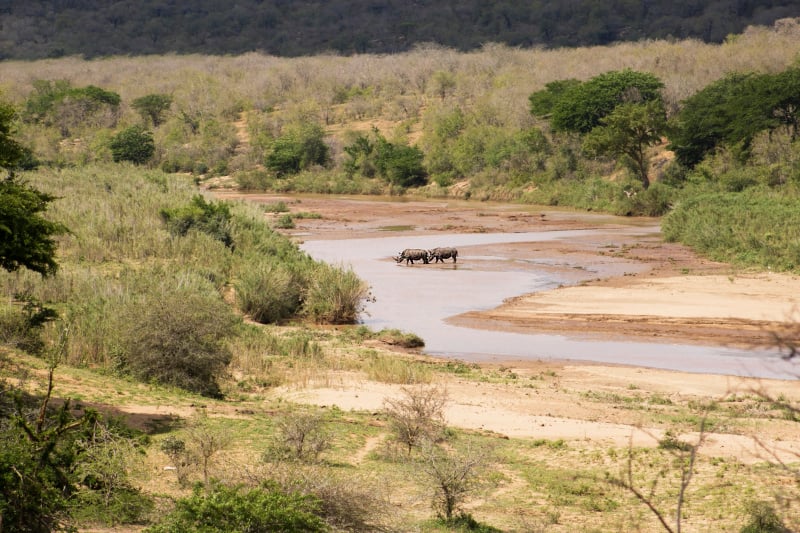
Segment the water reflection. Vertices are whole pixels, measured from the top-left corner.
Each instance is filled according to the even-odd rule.
[[[425,352],[431,355],[477,361],[525,359],[530,360],[548,359],[590,361],[696,372],[746,376],[793,378],[792,365],[779,360],[775,353],[673,344],[585,340],[546,334],[527,334],[482,330],[449,325],[444,319],[467,311],[494,308],[506,298],[577,282],[562,269],[553,271],[551,258],[520,262],[513,257],[500,255],[493,249],[490,255],[481,252],[481,246],[502,243],[535,242],[601,235],[593,230],[571,230],[524,233],[496,233],[382,237],[362,239],[306,241],[301,247],[316,259],[352,267],[357,274],[371,285],[376,301],[369,304],[363,322],[375,330],[394,328],[418,334],[426,341]],[[396,264],[392,257],[413,243],[413,247],[455,246],[459,248],[459,263],[408,266]],[[576,265],[587,279],[606,275],[613,264]],[[656,232],[658,228],[620,228],[620,232]],[[497,262],[507,262],[503,268],[497,268]]]

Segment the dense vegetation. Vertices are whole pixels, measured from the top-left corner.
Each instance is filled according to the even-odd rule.
[[[333,51],[341,53],[394,53],[411,50],[417,44],[431,42],[461,50],[471,50],[490,42],[526,47],[539,46],[551,47],[597,45],[651,38],[694,38],[717,43],[751,25],[769,25],[779,18],[800,16],[798,5],[790,0],[715,1],[709,2],[656,0],[646,2],[583,0],[565,3],[538,0],[533,2],[421,1],[411,3],[393,0],[302,2],[244,0],[231,7],[209,0],[195,0],[177,3],[154,0],[143,2],[124,1],[111,3],[94,0],[51,2],[39,0],[13,0],[0,7],[3,23],[0,35],[0,59],[14,58],[29,59],[70,55],[98,56],[179,53],[232,54],[256,51],[283,56],[301,56]]]

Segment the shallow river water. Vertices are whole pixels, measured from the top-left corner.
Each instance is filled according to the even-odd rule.
[[[776,353],[667,343],[621,342],[547,334],[525,334],[460,327],[446,323],[447,318],[467,311],[489,309],[501,304],[505,298],[554,288],[562,284],[575,283],[575,278],[547,267],[547,257],[540,260],[541,269],[512,257],[479,255],[481,248],[491,244],[591,237],[594,230],[571,230],[527,233],[486,233],[387,237],[334,240],[307,240],[300,246],[315,259],[350,267],[370,285],[375,301],[368,304],[362,322],[374,330],[393,328],[419,335],[425,342],[425,353],[435,356],[470,361],[567,360],[620,364],[702,373],[794,379],[791,365],[780,360]],[[442,245],[459,247],[459,261],[446,267],[417,264],[412,266],[397,263],[391,258],[413,241],[414,247],[429,248]],[[587,274],[587,279],[598,275],[593,265],[571,265]],[[657,228],[624,228],[619,231],[658,231]],[[486,267],[499,262],[505,266],[501,269]]]

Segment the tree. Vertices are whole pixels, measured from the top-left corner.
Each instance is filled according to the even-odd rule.
[[[0,168],[4,169],[11,174],[25,154],[24,148],[13,137],[14,130],[13,128],[16,117],[16,112],[14,108],[10,103],[0,102]]]
[[[163,121],[163,115],[170,107],[173,100],[172,96],[164,94],[150,94],[134,99],[131,105],[140,115],[146,124],[149,120],[152,124],[154,128],[159,126]]]
[[[345,162],[346,171],[351,175],[357,172],[366,177],[372,177],[376,175],[387,182],[402,187],[407,187],[425,184],[427,173],[423,165],[424,154],[419,148],[390,142],[373,126],[371,136],[359,135],[353,143],[344,148],[345,153],[351,158]]]
[[[12,176],[0,180],[0,267],[12,272],[24,267],[45,276],[55,274],[58,268],[55,258],[57,244],[53,237],[67,232],[66,226],[48,220],[41,215],[56,197],[40,191]]]
[[[155,145],[153,140],[152,133],[137,125],[125,129],[111,138],[110,145],[109,144],[114,162],[129,161],[138,165],[143,164],[150,160],[155,152]]]
[[[607,154],[613,156],[624,156],[631,169],[647,190],[649,185],[648,172],[649,160],[646,154],[647,148],[660,142],[666,126],[666,117],[662,102],[655,100],[643,104],[633,103],[622,104],[601,120],[601,125],[591,130],[584,140],[584,149],[591,154]]]
[[[433,487],[432,506],[440,519],[450,522],[455,518],[456,513],[460,511],[468,495],[476,489],[481,474],[486,465],[489,455],[487,450],[483,449],[473,448],[462,451],[449,452],[434,444],[429,441],[424,441],[422,448],[422,454],[420,468],[428,477]]]
[[[388,417],[395,438],[398,442],[407,446],[407,450],[410,455],[413,448],[419,446],[425,441],[435,442],[441,438],[445,429],[444,408],[447,402],[447,393],[441,389],[436,387],[425,387],[417,389],[402,388],[403,397],[395,399],[387,399],[384,403],[384,409]]]
[[[529,96],[530,108],[531,115],[542,117],[549,117],[554,107],[567,91],[571,90],[583,83],[576,79],[566,79],[564,80],[557,80],[546,84],[544,89],[533,93]]]
[[[771,131],[782,125],[789,127],[792,135],[796,135],[797,109],[800,99],[797,95],[800,88],[800,76],[791,70],[775,76],[751,73],[734,73],[712,83],[685,100],[682,109],[670,122],[669,135],[669,148],[674,151],[678,161],[688,167],[692,167],[722,144],[734,150],[742,160],[747,160],[752,141],[758,133],[767,130]]]
[[[624,103],[641,103],[661,99],[660,91],[664,85],[657,77],[649,73],[644,73],[627,69],[622,71],[609,71],[578,85],[564,81],[565,86],[558,89],[561,93],[554,93],[555,102],[552,107],[551,125],[555,131],[587,133],[600,124],[601,119],[608,115],[618,106]]]
[[[314,165],[324,165],[328,163],[330,156],[328,147],[324,141],[324,132],[321,126],[314,124],[302,124],[291,126],[279,137],[274,140],[271,151],[266,158],[265,165],[280,176],[288,174],[295,174]]]

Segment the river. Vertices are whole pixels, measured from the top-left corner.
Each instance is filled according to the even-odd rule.
[[[307,240],[300,246],[315,259],[352,268],[359,276],[370,284],[374,301],[367,304],[362,322],[374,330],[393,328],[419,335],[425,342],[425,353],[438,357],[472,361],[564,360],[618,364],[702,373],[789,379],[796,378],[792,365],[783,361],[773,352],[666,343],[621,342],[547,334],[527,334],[468,328],[447,324],[446,318],[468,311],[493,308],[509,297],[545,290],[575,282],[575,278],[547,268],[547,258],[541,258],[539,265],[522,264],[513,256],[484,256],[477,253],[481,248],[491,244],[537,242],[553,239],[586,238],[596,230],[569,230],[520,233],[489,233],[418,235],[411,239],[407,236],[327,240]],[[432,268],[428,265],[397,264],[391,257],[413,240],[415,247],[430,248],[446,243],[459,248],[459,261],[444,268]],[[573,265],[589,277],[606,274],[596,265]],[[629,228],[618,231],[659,231],[655,228]],[[501,269],[484,267],[499,263],[506,265]]]

